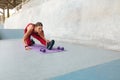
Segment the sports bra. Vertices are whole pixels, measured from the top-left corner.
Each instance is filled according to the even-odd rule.
[[[32,23],[30,23],[25,27],[24,32],[25,34],[27,31],[27,27],[29,27],[29,25],[34,25],[32,26],[35,27],[36,26]],[[34,30],[34,27],[33,29],[32,33],[39,34],[35,32],[33,32]],[[45,32],[43,31],[42,31],[43,33]]]

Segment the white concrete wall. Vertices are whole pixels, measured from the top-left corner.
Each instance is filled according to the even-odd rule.
[[[27,4],[23,6],[23,8],[21,12],[12,16],[8,19],[5,22],[5,28],[24,28],[27,23],[31,22],[35,23],[34,22],[40,21],[43,22],[44,26],[44,29],[47,36],[48,37],[63,41],[73,42],[83,44],[99,46],[110,49],[116,50],[120,50],[120,21],[120,0],[40,0],[33,0]]]

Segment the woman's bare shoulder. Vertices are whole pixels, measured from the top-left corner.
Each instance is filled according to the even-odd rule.
[[[34,29],[34,25],[30,24],[27,28],[27,30],[33,30]]]

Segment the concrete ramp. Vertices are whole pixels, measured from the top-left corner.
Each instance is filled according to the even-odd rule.
[[[119,62],[120,57],[120,53],[118,52],[105,50],[103,49],[91,47],[83,46],[72,44],[56,42],[56,46],[60,45],[64,46],[67,51],[50,54],[46,54],[44,53],[42,54],[33,50],[27,51],[25,50],[21,39],[11,39],[7,40],[0,40],[0,80],[49,80],[57,76],[68,74],[72,72],[74,72],[76,73],[76,71],[83,70],[88,71],[88,72],[79,73],[87,76],[82,76],[83,80],[85,78],[85,80],[89,80],[91,79],[98,80],[96,77],[100,75],[103,76],[105,75],[105,79],[102,80],[105,80],[107,76],[107,79],[111,78],[114,80],[119,80],[120,78],[120,76],[113,74],[107,75],[109,73],[105,73],[106,69],[108,70],[108,66],[106,67],[104,69],[103,67],[101,73],[99,68],[90,70],[91,74],[91,78],[89,75],[86,75],[90,72],[86,69],[93,67],[102,65],[112,61]],[[72,78],[74,80],[78,80],[81,78],[78,78],[80,74],[75,75],[73,73]],[[120,74],[120,68],[116,68],[115,72],[114,70],[112,72]],[[93,71],[99,71],[100,73],[95,75],[95,77]],[[119,66],[119,63],[117,63],[115,64]],[[114,64],[111,64],[111,66],[114,66]],[[70,80],[70,78],[66,79],[67,80]],[[59,76],[57,79],[58,80],[59,80]],[[86,77],[90,77],[89,79]],[[113,69],[116,67],[111,68]],[[117,77],[117,79],[116,79],[116,75]],[[62,79],[61,76],[60,79]],[[102,78],[101,76],[100,80]],[[63,78],[64,80],[65,80],[65,78]],[[110,67],[109,69],[111,69]],[[110,72],[112,71],[108,71]],[[67,76],[69,77],[69,75]],[[78,79],[76,79],[77,77]]]
[[[30,2],[22,6],[24,7],[16,14],[15,14],[9,18],[5,21],[5,28],[9,28],[16,29],[16,28],[23,29],[29,22],[33,22],[34,23],[38,21],[39,21],[43,22],[45,33],[45,34],[51,38],[57,39],[57,40],[75,43],[80,44],[90,45],[97,46],[104,48],[120,51],[120,27],[120,4],[119,6],[120,2],[119,0],[62,0],[31,0]]]

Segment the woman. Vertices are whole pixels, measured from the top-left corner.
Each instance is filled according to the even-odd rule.
[[[27,50],[31,49],[29,46],[33,45],[35,43],[30,37],[32,36],[37,39],[37,40],[41,42],[41,44],[42,44],[48,48],[48,49],[52,49],[52,48],[54,44],[54,40],[51,41],[51,42],[45,38],[43,28],[43,24],[40,22],[35,23],[37,24],[29,23],[24,30],[24,34],[23,39],[26,51]],[[51,43],[52,41],[52,45]]]

